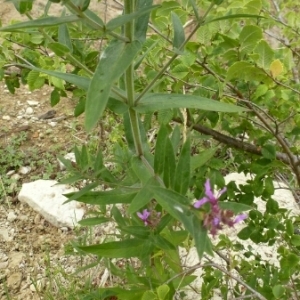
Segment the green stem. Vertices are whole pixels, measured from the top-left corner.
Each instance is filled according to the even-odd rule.
[[[204,23],[205,18],[213,7],[215,5],[214,4],[213,1],[205,13],[200,19],[195,27],[192,31],[179,48],[178,47],[177,53],[174,53],[174,54],[166,64],[154,78],[148,85],[139,95],[135,100],[135,104],[137,104],[141,99],[155,84],[164,74],[165,72],[176,58],[180,55],[180,53],[184,48],[185,46],[195,33]]]
[[[139,120],[137,112],[133,109],[135,97],[134,80],[134,74],[133,63],[128,68],[125,73],[125,78],[127,97],[127,101],[129,108],[129,115],[131,126],[134,141],[136,152],[139,157],[143,156],[143,150],[140,131],[139,126]],[[134,20],[125,24],[125,37],[130,41],[134,41]],[[124,13],[127,14],[133,13],[135,9],[135,0],[124,0]]]

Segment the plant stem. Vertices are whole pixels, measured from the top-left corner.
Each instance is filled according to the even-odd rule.
[[[125,73],[125,78],[127,97],[127,101],[129,108],[129,115],[131,126],[135,147],[136,152],[139,157],[143,156],[143,150],[140,131],[139,126],[139,120],[137,112],[133,109],[134,103],[135,94],[134,85],[134,74],[133,63],[128,68]],[[130,41],[134,41],[134,20],[125,24],[125,37]],[[135,9],[135,0],[124,0],[124,13],[127,14],[133,13]]]

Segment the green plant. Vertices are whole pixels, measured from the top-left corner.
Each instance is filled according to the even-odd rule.
[[[16,1],[17,10],[29,16],[30,21],[13,24],[0,29],[7,40],[2,43],[3,68],[6,69],[6,60],[15,59],[15,65],[21,68],[22,78],[33,90],[47,83],[54,86],[50,101],[54,106],[69,89],[78,100],[74,115],[85,113],[85,129],[90,132],[97,125],[106,108],[118,116],[125,138],[116,139],[113,158],[102,155],[102,147],[95,154],[84,145],[80,149],[75,147],[76,164],[63,160],[72,175],[62,182],[71,183],[84,179],[89,183],[78,192],[68,195],[69,199],[101,207],[113,204],[108,218],[105,213],[82,221],[83,225],[94,226],[111,221],[117,225],[115,239],[92,245],[79,243],[74,245],[77,250],[96,255],[102,260],[113,275],[123,280],[123,286],[101,287],[80,299],[172,299],[179,293],[184,297],[184,287],[190,284],[195,278],[182,268],[178,247],[192,242],[201,258],[225,247],[238,248],[244,257],[234,263],[238,277],[210,261],[196,266],[203,269],[203,284],[199,292],[203,299],[210,299],[217,287],[224,299],[247,296],[260,299],[290,299],[297,296],[299,260],[299,238],[294,233],[294,219],[280,209],[277,202],[272,199],[274,188],[272,179],[277,172],[286,173],[291,184],[300,185],[300,174],[298,154],[299,119],[297,113],[299,106],[299,81],[296,75],[298,61],[297,42],[299,23],[288,12],[284,21],[278,6],[273,9],[268,1],[252,0],[205,1],[187,0],[162,2],[161,6],[152,6],[152,0],[124,0],[124,14],[105,23],[99,16],[88,9],[89,1],[61,1],[70,14],[57,17],[47,17],[49,5],[56,5],[48,1],[44,17],[33,20],[30,15],[31,1]],[[280,266],[276,267],[258,257],[248,260],[250,250],[224,239],[217,246],[213,246],[209,232],[217,235],[222,224],[235,225],[233,215],[250,210],[246,226],[239,234],[240,238],[271,245],[280,239],[281,244],[278,248]],[[212,186],[224,187],[223,171],[230,166],[225,161],[227,147],[205,147],[206,138],[196,133],[212,137],[224,145],[235,148],[230,161],[240,171],[255,174],[255,178],[241,188],[231,183],[227,188],[227,198],[213,197],[204,182],[209,178]],[[273,50],[264,33],[279,28],[286,39],[279,39],[283,46]],[[98,52],[92,44],[81,39],[86,36],[106,40],[105,46]],[[262,214],[253,205],[254,196],[263,198],[267,203],[266,213]],[[5,81],[11,92],[20,85],[17,77],[5,76]],[[203,197],[206,193],[212,205],[195,205],[193,199]],[[16,56],[11,51],[11,41],[26,45]],[[157,136],[149,142],[147,133],[154,129]],[[226,276],[233,278],[236,283],[232,288],[227,284]],[[114,259],[124,259],[121,270]],[[48,49],[54,52],[56,56],[47,56]],[[107,166],[107,160],[113,161],[113,165]],[[71,64],[71,72],[65,72]]]

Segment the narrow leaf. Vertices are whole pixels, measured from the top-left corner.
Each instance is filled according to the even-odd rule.
[[[129,239],[127,240],[105,243],[94,245],[81,247],[77,247],[82,251],[103,257],[112,258],[122,258],[139,257],[142,251],[144,244],[144,240],[134,239]]]
[[[168,132],[166,126],[162,125],[158,133],[157,138],[155,149],[154,162],[154,168],[155,174],[159,174],[158,175],[162,174],[162,173],[164,169],[164,165],[165,149],[166,141],[168,137]]]
[[[55,17],[46,17],[39,19],[32,20],[24,22],[18,23],[4,27],[0,28],[0,31],[8,32],[15,31],[21,29],[33,28],[40,27],[47,27],[56,26],[62,24],[79,21],[80,19],[78,16],[74,15],[69,15],[71,16]]]
[[[174,185],[174,190],[179,193],[183,195],[187,193],[189,187],[190,177],[190,168],[191,170],[190,161],[190,140],[188,139],[184,144],[181,151],[179,158],[179,160],[176,167]]]
[[[92,129],[97,123],[99,119],[100,119],[107,104],[111,88],[115,81],[122,75],[132,62],[141,47],[140,42],[136,41],[127,44],[121,41],[112,41],[103,53],[90,84],[87,95],[85,126],[88,131]]]
[[[145,7],[133,13],[120,16],[115,18],[108,22],[106,26],[106,30],[111,31],[117,28],[122,26],[127,23],[133,20],[138,17],[144,16],[145,14],[149,14],[152,10],[158,7],[158,5],[154,5],[156,6]]]
[[[173,108],[193,108],[211,111],[228,112],[242,112],[247,110],[247,109],[231,104],[229,104],[206,98],[200,96],[192,95],[170,94],[149,94],[142,98],[138,104],[134,109],[140,113],[144,113]]]
[[[171,12],[173,27],[174,31],[173,46],[175,48],[180,49],[185,40],[185,36],[184,29],[180,20],[176,13],[172,12]]]
[[[148,13],[144,15],[137,18],[135,22],[135,39],[138,40],[143,43],[146,39],[146,35],[148,27],[148,24],[150,16],[150,12],[148,12]],[[144,8],[149,8],[152,6],[153,2],[153,0],[137,0],[136,6],[136,10],[138,11]]]
[[[109,221],[111,221],[107,218],[103,217],[93,217],[95,218],[90,218],[84,219],[78,222],[81,226],[93,226],[108,222]]]

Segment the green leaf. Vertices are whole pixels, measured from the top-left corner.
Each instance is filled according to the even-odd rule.
[[[159,298],[157,298],[155,293],[153,291],[149,290],[145,292],[142,297],[141,300],[156,300]]]
[[[83,90],[88,90],[89,85],[91,80],[89,78],[73,74],[59,72],[57,71],[52,71],[39,68],[35,67],[32,65],[19,65],[22,67],[26,68],[46,74],[52,76],[59,78],[75,85],[80,88],[85,89]]]
[[[93,226],[108,222],[111,221],[107,218],[103,217],[92,217],[94,218],[90,218],[84,219],[78,222],[81,226]]]
[[[145,42],[146,38],[147,28],[148,30],[148,24],[150,15],[150,11],[149,13],[137,18],[135,22],[135,39],[140,41],[141,43]],[[138,11],[144,8],[149,8],[152,6],[153,2],[153,0],[137,0],[136,6],[136,10]]]
[[[241,80],[250,81],[261,81],[265,83],[267,83],[271,82],[271,79],[261,70],[252,64],[248,62],[244,61],[238,61],[240,62],[236,62],[231,66],[230,66],[227,72],[227,80],[237,79]]]
[[[73,52],[73,47],[68,27],[66,24],[60,24],[58,28],[58,41],[59,43],[64,45],[68,48],[71,53]]]
[[[165,284],[164,284],[160,286],[156,289],[158,297],[159,300],[164,300],[168,294],[170,290],[169,286]]]
[[[163,167],[164,165],[163,173],[163,177],[164,183],[169,189],[169,187],[173,188],[174,182],[174,177],[176,166],[175,156],[173,146],[169,138],[166,139],[165,150],[164,162]]]
[[[136,18],[143,16],[150,13],[152,10],[158,7],[158,5],[154,5],[156,6],[149,6],[151,7],[145,6],[147,7],[142,8],[135,12],[130,14],[126,14],[121,16],[116,17],[109,21],[106,25],[106,29],[107,31],[111,31],[117,28],[122,26],[127,23],[135,19]]]
[[[159,175],[163,173],[164,167],[164,162],[166,146],[166,141],[168,137],[168,131],[166,126],[162,125],[157,135],[156,146],[155,145],[154,165],[154,172]]]
[[[15,31],[22,29],[32,28],[41,27],[49,27],[56,26],[62,24],[79,21],[80,19],[78,16],[74,15],[69,15],[71,16],[55,17],[46,17],[38,19],[18,23],[4,27],[0,28],[0,31],[8,32]]]
[[[286,222],[286,233],[290,236],[292,236],[294,233],[294,229],[293,222],[289,219],[287,219]]]
[[[80,98],[74,110],[74,116],[77,117],[82,114],[85,110],[85,108],[86,98],[84,97],[80,97]]]
[[[240,213],[241,212],[253,209],[254,208],[250,206],[245,204],[234,202],[219,202],[220,207],[223,209],[230,210],[236,214]]]
[[[131,202],[135,196],[136,196],[137,192],[125,192],[122,190],[115,189],[115,190],[108,191],[104,191],[90,192],[84,194],[77,198],[76,201],[88,204],[97,205],[106,205],[110,204],[127,203],[131,203]],[[75,193],[64,194],[67,198],[71,198],[74,194]]]
[[[273,160],[276,158],[276,149],[274,145],[270,144],[267,144],[263,146],[261,152],[263,156],[264,157],[268,159]]]
[[[186,198],[179,194],[171,190],[166,189],[159,187],[153,187],[152,189],[156,197],[157,202],[171,215],[176,219],[182,222],[185,227],[192,235],[194,231],[192,218],[193,216]]]
[[[300,236],[298,235],[293,235],[291,239],[291,243],[295,246],[298,247],[296,246],[300,246]]]
[[[174,34],[173,43],[173,47],[177,49],[180,49],[183,44],[185,40],[185,36],[184,29],[180,20],[176,13],[175,14],[172,10],[171,14],[173,26]]]
[[[210,149],[209,149],[201,151],[201,153],[196,156],[191,157],[191,164],[190,162],[191,167],[191,171],[192,173],[195,169],[200,167],[207,163],[214,155],[218,149],[219,148],[212,148]]]
[[[206,24],[222,20],[236,19],[243,18],[267,18],[265,17],[260,15],[244,14],[235,14],[233,15],[229,15],[212,19],[207,18],[207,19],[203,24],[203,25]]]
[[[202,97],[193,95],[171,94],[148,94],[142,98],[138,104],[134,109],[138,112],[143,113],[152,112],[166,109],[175,108],[193,108],[211,111],[228,112],[242,112],[247,110],[247,109],[233,105]]]
[[[149,227],[142,225],[144,226],[128,226],[124,225],[126,226],[120,226],[121,231],[132,235],[132,236],[143,239],[148,239],[151,233]]]
[[[125,71],[130,65],[141,47],[140,41],[136,41],[129,43],[125,43],[121,41],[112,41],[103,53],[90,84],[87,95],[85,114],[85,128],[89,131],[96,125],[99,119],[100,119],[107,104],[111,88],[114,83]]]
[[[71,51],[70,50],[66,45],[61,44],[57,42],[51,42],[53,43],[48,43],[48,45],[49,49],[53,51],[57,56],[63,56]]]
[[[146,184],[152,176],[151,172],[150,171],[145,165],[139,157],[133,156],[131,160],[131,165],[133,170],[139,179],[142,183],[142,184]]]
[[[207,229],[201,224],[200,225],[200,221],[195,215],[193,218],[193,224],[194,230],[192,234],[193,239],[194,237],[195,245],[200,260],[202,258],[205,252],[212,256],[213,256],[212,244],[209,238],[207,233]]]
[[[154,198],[154,194],[152,190],[148,187],[151,185],[151,186],[155,186],[155,181],[154,179],[150,179],[148,183],[139,191],[133,199],[128,209],[128,213],[131,214],[135,213],[137,211],[146,205]]]
[[[264,69],[268,71],[269,71],[270,66],[274,58],[274,52],[267,42],[263,40],[261,40],[257,45],[254,50],[254,52],[258,54],[260,59],[256,60],[258,65],[259,66]]]
[[[60,99],[60,95],[57,89],[54,89],[51,93],[50,100],[51,104],[51,108],[52,107],[59,103]]]
[[[139,257],[142,251],[145,244],[145,240],[133,239],[127,239],[129,240],[117,241],[111,242],[88,246],[78,246],[79,249],[85,252],[100,256],[100,257],[113,258],[124,258]]]
[[[263,35],[261,27],[256,26],[252,25],[248,25],[244,26],[239,36],[239,38],[241,45],[240,50],[242,55],[249,53],[255,48],[259,40],[260,41],[263,37]]]
[[[283,257],[280,261],[280,265],[282,269],[291,269],[297,266],[299,262],[300,259],[299,256],[292,253],[289,254]]]
[[[283,295],[284,297],[285,291],[285,287],[281,285],[275,285],[272,289],[273,295],[278,299],[282,299]]]
[[[179,193],[183,195],[187,193],[189,187],[190,179],[190,171],[191,167],[190,156],[190,139],[187,139],[182,148],[176,168],[175,174],[174,185],[174,190]]]

